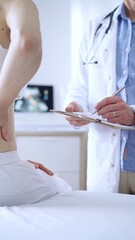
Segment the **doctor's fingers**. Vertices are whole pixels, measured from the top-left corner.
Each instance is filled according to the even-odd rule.
[[[125,111],[127,109],[128,105],[122,100],[123,101],[118,101],[112,104],[109,104],[99,109],[98,114],[99,115],[100,115],[104,118],[112,117],[109,115],[113,112],[117,112],[122,110]],[[118,115],[119,117],[119,114]]]
[[[72,102],[70,103],[66,106],[65,111],[70,112],[79,112],[83,111],[82,107],[76,102]]]
[[[133,110],[129,107],[128,106],[125,110],[121,110],[114,112],[110,113],[111,116],[111,113],[113,117],[107,118],[108,121],[114,123],[119,123],[125,125],[130,125],[135,124],[135,116]]]
[[[121,110],[109,112],[103,115],[102,116],[102,117],[107,119],[107,121],[114,123],[119,123],[125,125],[130,125],[135,124],[135,116],[133,110],[129,107],[127,106],[126,108]]]
[[[110,96],[112,97],[107,97],[102,100],[101,101],[97,103],[96,107],[95,107],[98,112],[102,109],[102,108],[107,107],[111,105],[120,103],[124,103],[123,99],[119,97],[115,96]]]
[[[88,121],[83,120],[79,119],[76,119],[72,117],[66,117],[66,119],[69,123],[70,125],[75,126],[82,126],[88,124]]]

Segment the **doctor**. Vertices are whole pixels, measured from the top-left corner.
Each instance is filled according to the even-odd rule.
[[[87,111],[94,112],[96,109],[99,115],[113,123],[118,123],[126,125],[130,125],[135,124],[135,116],[134,112],[135,102],[135,63],[134,59],[135,53],[135,0],[124,0],[122,4],[115,9],[110,13],[90,21],[88,30],[82,42],[78,64],[78,71],[77,76],[69,86],[65,102],[65,111]],[[89,124],[88,143],[87,181],[87,190],[91,191],[118,192],[135,194],[135,131],[119,130],[101,126],[93,123]],[[86,122],[69,117],[67,119],[71,125],[78,126],[82,126],[86,124]],[[112,94],[118,89],[125,85],[126,83],[126,88],[117,96],[113,97]]]

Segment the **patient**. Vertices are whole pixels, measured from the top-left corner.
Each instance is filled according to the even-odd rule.
[[[9,138],[8,142],[2,139],[0,135],[0,206],[8,205],[7,206],[13,205],[26,204],[38,202],[49,198],[61,192],[67,191],[71,190],[70,189],[69,185],[63,180],[55,176],[56,175],[51,176],[46,173],[42,170],[35,168],[37,164],[33,164],[27,161],[21,161],[19,156],[16,150],[16,146],[14,126],[14,118],[13,105],[9,108],[8,115],[8,138]]]
[[[41,38],[38,12],[34,3],[30,0],[0,0],[0,63],[1,67],[0,80],[0,206],[8,205],[6,206],[14,205],[35,203],[49,198],[61,192],[70,190],[69,185],[63,180],[55,176],[56,175],[51,176],[38,168],[38,164],[30,161],[21,161],[21,160],[17,152],[16,142],[14,126],[14,102],[21,90],[35,74],[40,64],[42,51],[41,50]]]

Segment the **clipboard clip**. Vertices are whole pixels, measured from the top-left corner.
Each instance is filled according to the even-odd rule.
[[[99,119],[95,119],[95,123],[101,123],[101,120]]]

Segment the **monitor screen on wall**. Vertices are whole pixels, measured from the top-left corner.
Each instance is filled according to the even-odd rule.
[[[22,99],[16,100],[14,109],[16,113],[17,112],[47,112],[51,109],[53,109],[53,86],[37,85],[28,85],[26,89],[25,88],[24,96]]]

